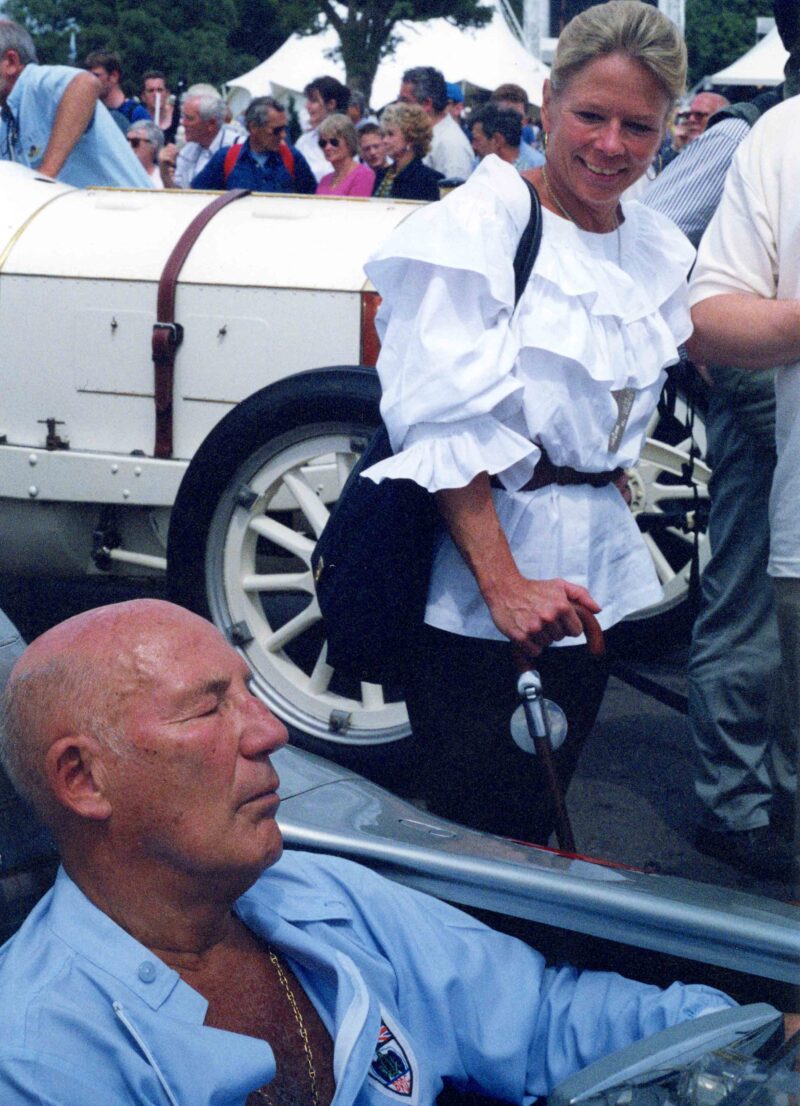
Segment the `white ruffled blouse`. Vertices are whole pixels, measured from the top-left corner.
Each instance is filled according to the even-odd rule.
[[[530,579],[564,578],[586,587],[603,609],[599,620],[604,629],[662,596],[650,557],[627,505],[615,487],[549,485],[532,493],[519,490],[529,479],[544,447],[552,463],[591,472],[635,465],[669,365],[678,362],[678,346],[691,334],[686,279],[695,251],[669,220],[635,202],[624,206],[624,221],[616,233],[592,234],[545,210],[542,243],[528,284],[515,312],[513,258],[530,213],[529,191],[513,167],[490,155],[466,182],[439,202],[413,212],[369,261],[365,269],[383,299],[377,320],[382,347],[378,368],[383,390],[381,408],[396,455],[366,470],[370,479],[409,478],[431,491],[464,486],[480,471],[497,476],[504,487],[493,491],[495,507],[520,571]],[[466,636],[501,639],[473,577],[448,534],[443,534],[433,567],[426,616],[427,623]],[[631,413],[615,452],[609,446],[619,409],[612,391],[633,389]]]

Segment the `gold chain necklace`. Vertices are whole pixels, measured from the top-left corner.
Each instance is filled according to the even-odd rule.
[[[546,167],[542,166],[542,178],[545,184],[548,194],[560,212],[567,220],[575,225],[580,229],[584,229],[580,225],[566,209],[563,205],[554,191],[547,176]],[[616,238],[618,265],[621,269],[621,254],[620,225],[616,210],[613,212],[614,220],[614,225],[610,233],[616,232]]]
[[[549,195],[561,214],[569,221],[581,229],[583,229],[574,217],[565,208],[554,191],[547,175],[546,167],[542,166],[542,176]],[[614,218],[614,225],[612,228],[612,232],[619,230],[619,221],[615,210],[613,214]]]
[[[275,969],[292,1011],[303,1046],[311,1088],[311,1106],[319,1106],[319,1097],[317,1083],[317,1077],[308,1033],[301,1013],[283,967],[276,953],[272,948],[268,947],[268,953],[270,961]],[[263,1088],[259,1088],[256,1093],[263,1101],[271,1105],[273,1101]]]

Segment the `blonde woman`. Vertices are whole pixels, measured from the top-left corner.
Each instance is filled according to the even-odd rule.
[[[382,411],[396,455],[366,471],[373,478],[409,478],[436,494],[443,522],[429,587],[425,624],[417,639],[405,691],[429,804],[435,812],[480,829],[547,842],[554,814],[534,761],[512,743],[508,722],[516,704],[515,654],[539,667],[546,693],[566,710],[571,732],[555,756],[565,787],[600,704],[607,677],[605,666],[586,654],[577,607],[596,613],[603,629],[661,598],[661,590],[650,556],[618,486],[623,470],[636,463],[666,376],[690,330],[686,281],[694,250],[670,221],[636,202],[621,203],[621,195],[648,169],[686,75],[685,46],[672,21],[641,0],[610,0],[576,15],[561,35],[542,104],[542,121],[548,138],[546,167],[527,172],[544,206],[541,249],[515,312],[512,258],[531,209],[527,186],[513,166],[489,154],[463,186],[403,222],[366,268],[383,301],[380,313]]]
[[[443,179],[441,174],[423,164],[422,159],[429,151],[432,139],[432,126],[429,116],[420,106],[397,103],[386,108],[381,117],[381,131],[387,156],[391,158],[392,165],[378,172],[373,194],[377,197],[430,201],[439,199],[438,182]]]

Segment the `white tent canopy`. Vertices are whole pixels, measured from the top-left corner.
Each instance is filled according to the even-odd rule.
[[[752,48],[728,67],[714,74],[710,79],[710,84],[722,86],[774,86],[780,84],[784,78],[783,70],[788,54],[782,43],[777,27],[773,29]]]
[[[381,63],[373,85],[371,101],[377,108],[397,98],[403,71],[415,66],[432,65],[441,70],[448,81],[472,84],[489,90],[509,81],[521,85],[532,103],[541,104],[543,80],[548,76],[549,68],[533,56],[514,35],[500,9],[499,3],[495,1],[493,20],[483,28],[460,30],[442,19],[419,23],[401,23],[395,31],[401,40],[394,54]],[[338,35],[331,27],[311,36],[294,35],[276,52],[254,69],[228,82],[230,104],[235,113],[242,110],[251,96],[268,95],[293,99],[298,109],[302,107],[302,90],[311,80],[323,74],[333,75],[344,82],[345,74],[341,60],[331,60],[330,54],[339,44]]]

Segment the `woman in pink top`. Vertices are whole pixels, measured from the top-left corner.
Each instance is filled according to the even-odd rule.
[[[317,195],[344,195],[366,197],[371,197],[376,175],[367,165],[356,162],[355,157],[358,148],[356,131],[351,121],[346,115],[337,113],[327,116],[319,126],[319,144],[333,171],[321,179],[317,187]]]

